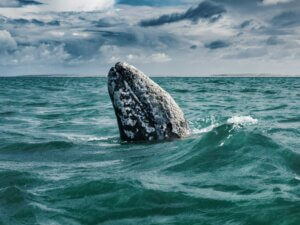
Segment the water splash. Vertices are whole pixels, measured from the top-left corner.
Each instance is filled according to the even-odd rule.
[[[257,124],[258,122],[258,120],[253,118],[250,116],[234,116],[230,118],[227,121],[228,124],[239,125],[237,126],[242,125],[250,125]]]

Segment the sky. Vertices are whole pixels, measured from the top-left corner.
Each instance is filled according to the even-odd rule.
[[[0,76],[51,74],[89,75],[98,75],[105,76],[113,65],[119,61],[125,61],[135,66],[151,76],[205,76],[223,74],[262,74],[285,75],[300,75],[300,0],[120,0],[0,0]]]

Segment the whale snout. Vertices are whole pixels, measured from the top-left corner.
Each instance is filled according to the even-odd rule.
[[[119,71],[124,71],[124,70],[129,68],[130,66],[128,63],[124,62],[117,62],[115,65],[116,70]]]
[[[125,62],[117,62],[114,67],[111,68],[109,72],[108,78],[125,80],[128,82],[141,78],[142,74],[136,68]]]

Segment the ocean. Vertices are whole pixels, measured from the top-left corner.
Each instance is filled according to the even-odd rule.
[[[0,224],[56,225],[61,224],[103,224],[118,225],[135,224],[230,225],[278,225],[300,225],[300,78],[157,78],[153,79],[170,93],[184,112],[192,132],[190,136],[180,140],[157,142],[122,143],[119,138],[117,123],[107,90],[106,77],[77,78],[67,77],[1,77],[0,82]]]

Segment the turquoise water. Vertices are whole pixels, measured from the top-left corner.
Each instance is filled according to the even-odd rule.
[[[171,94],[183,110],[190,124],[192,135],[186,139],[169,142],[128,144],[120,142],[116,121],[107,91],[106,78],[59,78],[20,77],[16,78],[0,78],[0,224],[169,224],[255,224],[300,225],[300,78],[155,78],[157,82]]]

